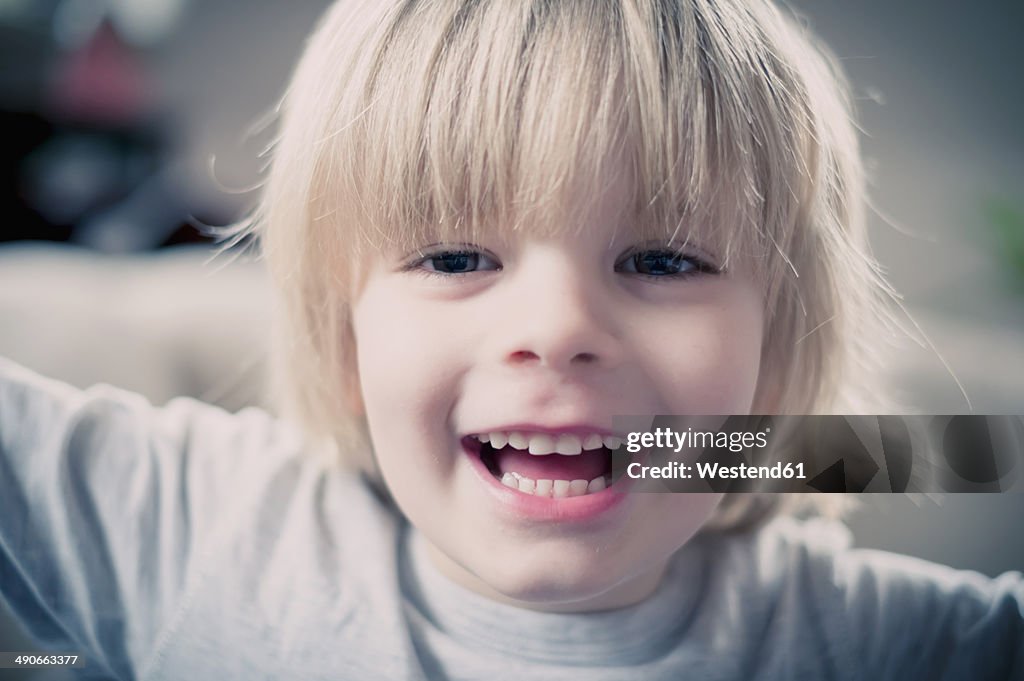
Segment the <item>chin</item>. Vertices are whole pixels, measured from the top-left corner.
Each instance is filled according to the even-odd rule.
[[[540,609],[562,606],[569,610],[573,604],[585,605],[590,602],[599,601],[624,581],[624,577],[597,552],[591,551],[585,556],[558,559],[548,555],[535,560],[507,560],[498,565],[491,564],[476,574],[489,586],[504,598],[529,607]]]

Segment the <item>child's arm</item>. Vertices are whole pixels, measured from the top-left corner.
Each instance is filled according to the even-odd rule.
[[[86,655],[93,670],[102,665],[118,678],[131,678],[146,662],[204,570],[204,556],[214,551],[237,524],[234,519],[253,487],[245,482],[258,468],[266,472],[268,459],[295,451],[301,445],[264,413],[251,409],[234,416],[189,399],[179,399],[158,410],[136,395],[103,386],[83,391],[43,378],[0,358],[0,590],[17,617],[45,646]]]
[[[880,679],[926,678],[931,679],[1024,679],[1024,577],[1018,572],[1009,572],[993,580],[975,572],[957,570],[905,556],[858,549],[847,554],[836,565],[836,577],[842,589],[848,631],[858,643],[854,646],[868,678]]]

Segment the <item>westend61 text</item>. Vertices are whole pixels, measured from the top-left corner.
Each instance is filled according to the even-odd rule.
[[[627,475],[634,479],[691,479],[695,478],[708,480],[747,479],[806,479],[803,463],[785,463],[779,462],[772,466],[754,466],[743,463],[735,466],[724,466],[717,463],[697,462],[692,465],[674,461],[661,466],[647,466],[634,462],[627,467]]]

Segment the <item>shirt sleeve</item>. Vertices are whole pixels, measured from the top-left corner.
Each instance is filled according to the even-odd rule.
[[[203,562],[239,523],[232,515],[252,504],[239,503],[252,488],[251,477],[273,467],[272,460],[293,455],[302,447],[297,435],[260,410],[248,409],[233,415],[184,397],[156,409],[140,396],[103,385],[84,391],[41,377],[0,357],[0,590],[15,616],[44,647],[82,653],[97,673],[129,679],[143,666],[202,572]]]
[[[835,569],[853,649],[865,666],[864,678],[941,680],[970,679],[979,681],[1024,679],[1024,577],[1018,572],[1010,572],[993,579],[975,572],[959,570],[900,555],[868,550],[853,550],[837,558]]]

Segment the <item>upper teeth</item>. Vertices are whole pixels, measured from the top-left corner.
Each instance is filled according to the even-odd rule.
[[[508,445],[519,450],[523,450],[535,455],[545,455],[555,453],[566,455],[577,455],[586,450],[594,450],[603,447],[614,450],[621,446],[622,439],[612,436],[604,436],[595,433],[584,436],[569,434],[552,435],[537,433],[495,431],[474,435],[480,442],[489,442],[496,450]]]

